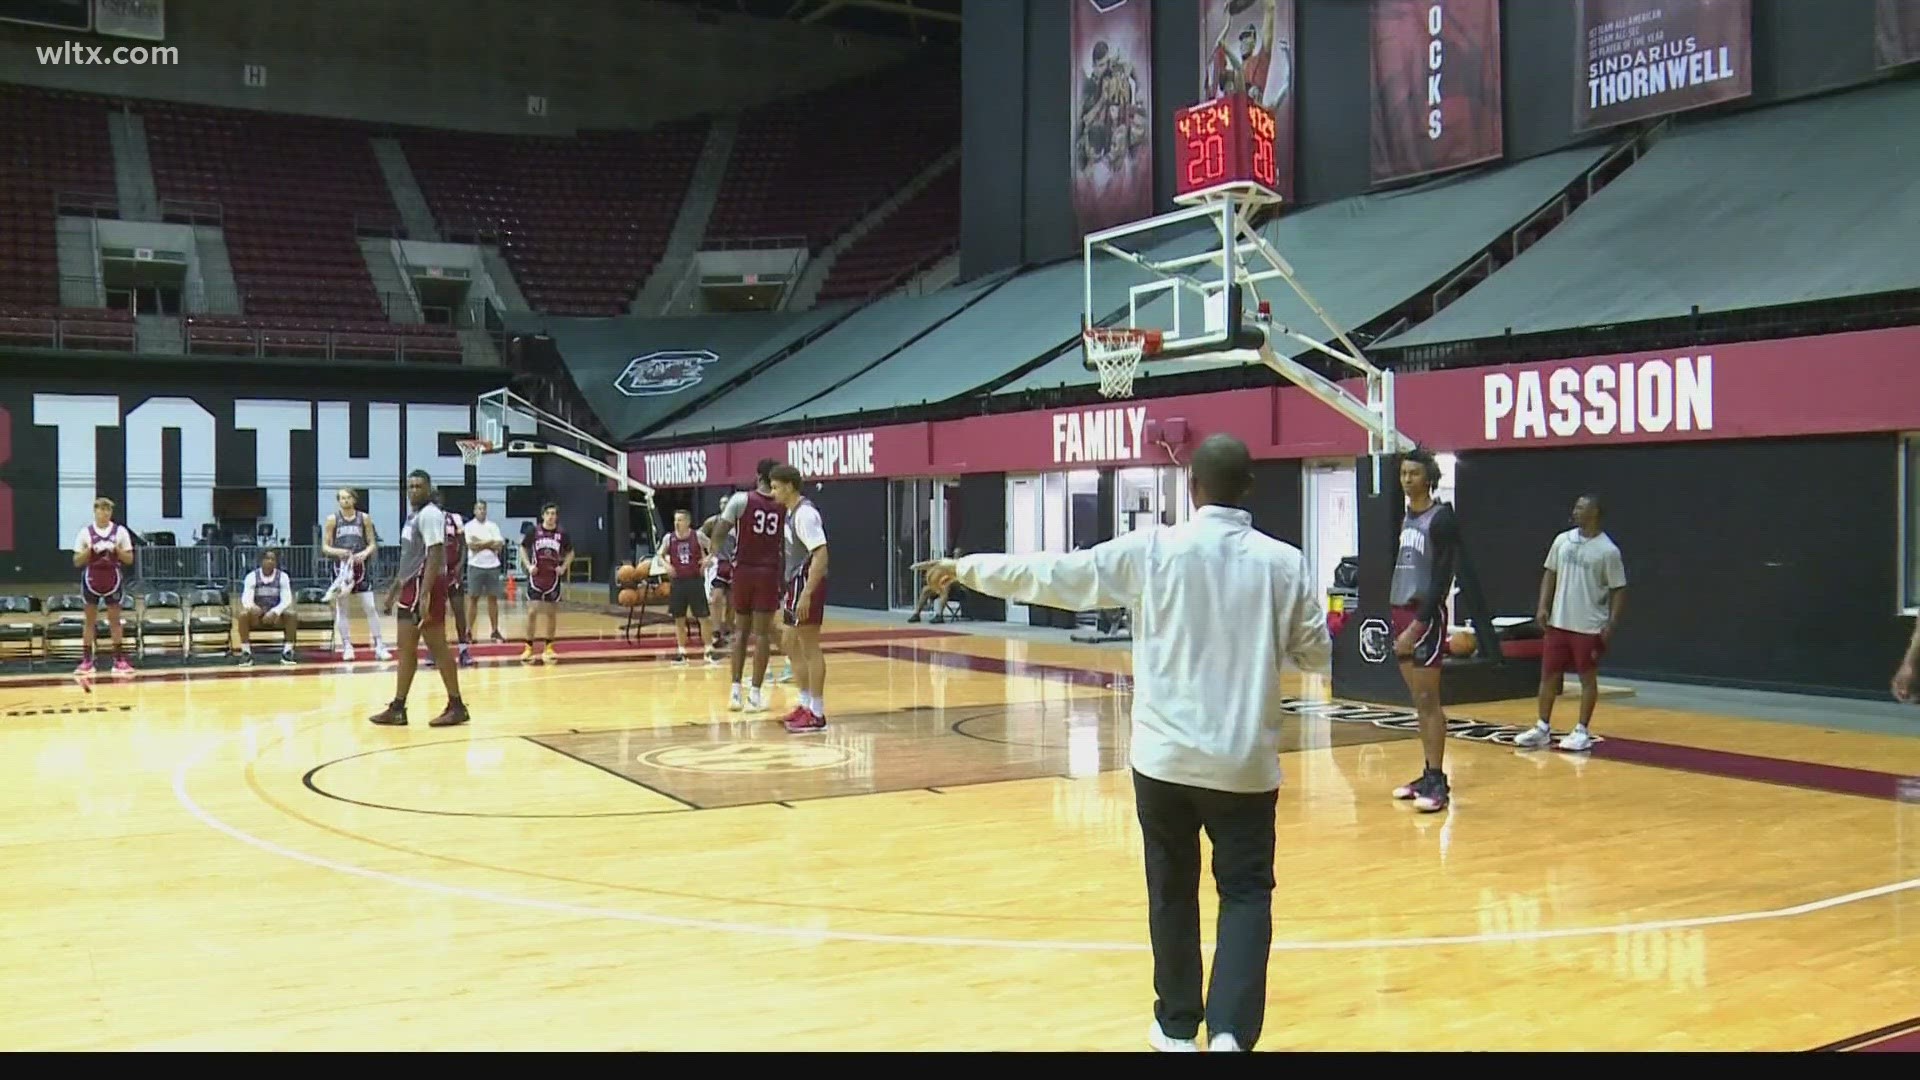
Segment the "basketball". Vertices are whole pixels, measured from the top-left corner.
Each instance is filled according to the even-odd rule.
[[[617,600],[620,606],[631,608],[639,606],[641,597],[638,589],[632,588],[624,588],[618,593]],[[625,571],[631,567],[623,567],[621,575],[624,582],[625,576]]]
[[[1477,636],[1472,630],[1463,629],[1452,632],[1449,641],[1449,655],[1460,656],[1472,655],[1477,646]]]
[[[639,583],[643,576],[639,568],[632,564],[628,563],[620,565],[616,574],[616,583],[622,586],[631,586]]]
[[[664,603],[670,598],[670,587],[666,581],[653,581],[649,587],[652,602]]]

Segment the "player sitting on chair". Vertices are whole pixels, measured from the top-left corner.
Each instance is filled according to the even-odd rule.
[[[261,552],[258,566],[245,577],[237,625],[240,656],[237,664],[244,667],[252,665],[251,635],[255,629],[276,628],[282,632],[281,664],[288,665],[296,663],[293,652],[298,626],[298,617],[290,612],[294,599],[294,589],[289,575],[279,568],[276,552],[270,549]]]

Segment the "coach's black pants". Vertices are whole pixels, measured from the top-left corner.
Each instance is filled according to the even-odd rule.
[[[1156,1000],[1155,1014],[1165,1035],[1178,1039],[1195,1038],[1204,1015],[1209,1037],[1231,1033],[1243,1050],[1252,1050],[1262,1031],[1272,930],[1271,908],[1277,791],[1252,794],[1224,792],[1162,782],[1135,772],[1136,809],[1143,834]],[[1213,970],[1203,1004],[1199,906],[1200,832],[1204,828],[1213,848],[1212,868],[1219,899]]]

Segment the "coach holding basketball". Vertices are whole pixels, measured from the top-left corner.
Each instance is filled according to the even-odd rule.
[[[1021,555],[979,554],[928,563],[927,586],[938,592],[957,582],[986,595],[1072,610],[1132,608],[1134,671],[1131,753],[1138,816],[1143,836],[1156,1007],[1148,1042],[1159,1050],[1198,1051],[1198,1030],[1204,1016],[1212,1050],[1252,1050],[1262,1031],[1271,940],[1283,660],[1309,671],[1328,671],[1332,643],[1301,551],[1256,531],[1242,503],[1251,484],[1251,456],[1239,439],[1215,434],[1198,447],[1189,464],[1189,486],[1196,513],[1186,524],[1138,530],[1083,551]],[[1201,829],[1214,845],[1213,868],[1220,900],[1211,984],[1203,1001],[1199,906]]]

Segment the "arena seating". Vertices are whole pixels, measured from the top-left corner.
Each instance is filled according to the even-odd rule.
[[[255,319],[290,318],[382,323],[388,317],[356,242],[356,224],[390,227],[399,217],[369,142],[370,127],[355,122],[144,101],[139,107],[145,122],[156,190],[162,199],[216,202],[221,205],[226,244],[244,312]]]
[[[909,64],[744,113],[707,230],[708,239],[741,239],[766,236],[804,235],[815,253],[959,143],[960,83],[957,67]]]
[[[112,196],[116,188],[105,98],[7,85],[0,87],[0,199],[0,305],[9,315],[35,317],[60,303],[54,200],[63,193]],[[84,318],[98,312],[78,312]]]
[[[381,323],[370,321],[192,315],[183,320],[186,351],[195,354],[327,358],[459,363],[463,353],[455,330],[442,325]]]
[[[892,288],[958,250],[959,231],[960,174],[957,166],[944,173],[838,256],[819,295],[820,299],[859,298]]]
[[[551,315],[620,316],[662,256],[709,129],[702,119],[644,132],[583,132],[569,139],[415,130],[400,136],[408,163],[448,241],[496,237],[525,298],[534,309]]]

